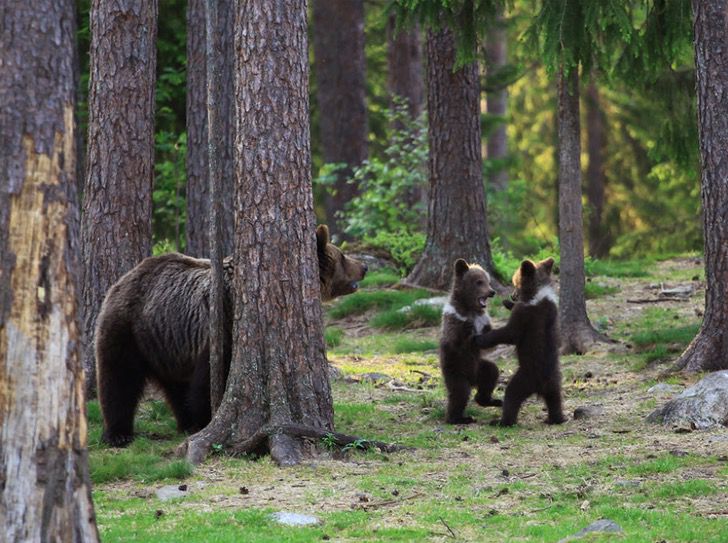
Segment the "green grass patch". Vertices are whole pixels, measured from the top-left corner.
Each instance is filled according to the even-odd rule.
[[[602,260],[587,258],[585,262],[585,272],[588,277],[601,276],[619,278],[636,278],[647,277],[654,267],[654,263],[648,260],[627,260],[623,261],[617,260]]]
[[[368,273],[366,277],[360,282],[360,286],[365,288],[382,287],[388,287],[397,284],[401,278],[400,274],[396,270],[389,268],[384,268]]]
[[[101,442],[102,420],[98,401],[90,401],[87,405],[87,415],[89,427],[89,463],[92,482],[96,484],[122,480],[130,480],[148,482],[170,479],[177,480],[187,478],[192,472],[192,466],[170,454],[184,437],[176,431],[176,423],[167,405],[160,401],[146,401],[141,404],[137,414],[135,432],[137,437],[127,448],[112,448]]]
[[[434,306],[427,304],[421,304],[419,305],[411,305],[406,311],[401,309],[391,309],[378,314],[371,319],[369,324],[375,328],[390,330],[418,328],[436,326],[440,324],[442,311],[441,306]]]
[[[674,499],[682,497],[698,497],[705,496],[717,493],[719,491],[714,484],[708,481],[701,479],[692,479],[694,480],[674,482],[659,484],[648,490],[648,494],[654,498],[665,499]]]
[[[396,338],[392,347],[392,351],[396,354],[431,351],[438,349],[438,343],[436,340],[426,339],[419,339],[407,337]]]
[[[325,328],[324,334],[324,338],[328,349],[329,348],[334,348],[338,347],[341,343],[344,336],[344,332],[341,328],[335,327],[329,327]]]
[[[404,290],[383,290],[361,291],[342,298],[336,305],[329,310],[329,317],[336,319],[341,318],[351,315],[361,314],[371,309],[397,309],[412,304],[415,300],[432,296],[428,291],[415,289],[415,290],[406,289]]]
[[[619,287],[606,285],[604,284],[592,281],[590,281],[585,284],[585,293],[586,299],[594,299],[605,296],[614,294],[620,291]]]

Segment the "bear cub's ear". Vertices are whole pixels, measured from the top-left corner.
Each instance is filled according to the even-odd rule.
[[[467,263],[464,259],[460,258],[456,260],[454,270],[455,268],[455,273],[458,278],[460,278],[468,271],[469,267]]]
[[[551,274],[554,263],[554,259],[551,257],[548,258],[543,260],[539,263],[538,267],[547,272],[545,273]]]
[[[319,225],[316,230],[317,244],[319,248],[325,248],[328,243],[330,239],[329,234],[329,230],[327,225]]]
[[[536,269],[536,265],[530,260],[524,260],[521,264],[520,268],[521,276],[527,277],[535,275]]]

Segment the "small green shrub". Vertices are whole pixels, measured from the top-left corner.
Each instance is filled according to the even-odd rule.
[[[600,297],[614,294],[620,291],[619,287],[606,285],[591,281],[585,284],[585,293],[586,299],[595,299]]]
[[[395,340],[391,351],[396,354],[430,351],[438,349],[438,343],[436,340],[428,339],[418,339],[406,337],[402,337]]]
[[[337,327],[327,327],[324,332],[324,337],[326,344],[328,348],[334,348],[340,345],[342,341],[344,334],[343,330]]]
[[[336,319],[352,315],[360,314],[374,308],[387,309],[394,309],[403,307],[411,304],[416,300],[422,298],[429,297],[431,294],[423,290],[376,290],[374,291],[361,291],[345,297],[340,300],[336,305],[329,310],[329,317]]]
[[[400,275],[396,270],[389,268],[385,268],[368,273],[366,277],[360,282],[360,286],[365,288],[378,287],[388,287],[398,283],[400,279]]]
[[[587,257],[585,260],[585,272],[588,277],[601,276],[620,278],[632,278],[647,277],[648,271],[652,268],[653,263],[647,260],[626,260],[622,261],[616,260],[600,260]]]
[[[407,311],[396,309],[389,310],[374,316],[370,322],[371,327],[390,330],[426,327],[439,325],[441,318],[441,307],[424,304],[411,306]]]

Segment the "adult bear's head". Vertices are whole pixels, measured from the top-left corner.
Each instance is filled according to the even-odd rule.
[[[316,231],[320,278],[321,284],[321,296],[324,301],[355,292],[359,287],[359,283],[364,277],[368,268],[366,264],[346,256],[341,250],[330,242],[329,231],[327,225],[319,225]]]

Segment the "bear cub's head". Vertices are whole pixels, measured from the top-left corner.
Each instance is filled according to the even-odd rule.
[[[355,292],[359,287],[359,283],[364,277],[368,269],[366,264],[347,256],[337,247],[330,242],[329,228],[325,225],[319,225],[316,230],[317,246],[321,287],[321,296],[324,301]]]
[[[537,263],[530,260],[524,260],[514,274],[512,280],[514,286],[514,290],[511,297],[515,301],[519,301],[525,303],[537,303],[544,298],[555,299],[551,274],[554,262],[553,258],[550,257]]]
[[[476,264],[470,265],[463,258],[455,261],[454,276],[450,302],[459,314],[476,314],[480,315],[484,313],[487,305],[487,300],[495,295],[495,291],[491,287],[489,274],[480,266]]]

